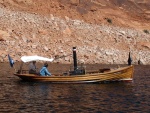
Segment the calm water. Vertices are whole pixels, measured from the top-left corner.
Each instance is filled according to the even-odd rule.
[[[0,113],[28,113],[26,112],[33,113],[111,113],[146,113],[150,112],[150,66],[135,66],[134,81],[131,83],[120,83],[86,84],[60,84],[40,83],[36,83],[26,82],[20,81],[20,79],[12,75],[10,71],[4,71],[4,69],[0,71]]]

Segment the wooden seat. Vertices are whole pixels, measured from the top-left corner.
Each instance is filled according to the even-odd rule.
[[[104,69],[99,69],[99,72],[102,73],[112,71],[108,68],[102,68]]]

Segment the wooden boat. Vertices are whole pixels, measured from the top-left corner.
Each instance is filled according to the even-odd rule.
[[[56,83],[91,83],[100,82],[111,81],[109,82],[116,81],[131,81],[133,80],[133,76],[134,66],[132,65],[115,69],[100,69],[96,71],[86,71],[84,67],[80,67],[80,69],[77,65],[76,52],[76,48],[73,48],[73,52],[74,66],[74,70],[67,73],[56,75],[57,74],[53,74],[50,76],[43,76],[32,74],[28,74],[28,72],[23,70],[20,70],[19,73],[15,73],[14,75],[19,77],[20,78],[25,81],[45,82]]]
[[[15,75],[19,77],[23,80],[28,81],[44,82],[59,83],[85,83],[94,82],[92,83],[96,82],[115,81],[132,81],[133,79],[133,67],[132,65],[130,66],[124,67],[122,68],[118,68],[118,69],[107,72],[102,72],[104,73],[98,72],[88,72],[83,75],[58,75],[46,76],[42,76],[31,74],[24,74],[26,73],[19,74],[15,73],[14,75]]]

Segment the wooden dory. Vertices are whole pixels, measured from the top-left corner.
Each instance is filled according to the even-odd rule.
[[[60,83],[90,83],[88,82],[92,83],[97,82],[114,81],[132,81],[133,79],[133,65],[130,65],[130,66],[119,68],[117,69],[104,72],[96,71],[98,72],[88,72],[83,75],[58,75],[46,76],[42,76],[31,74],[19,74],[15,73],[14,75],[15,75],[21,78],[22,80],[27,81],[43,82]]]

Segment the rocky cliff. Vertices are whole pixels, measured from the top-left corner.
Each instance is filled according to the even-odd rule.
[[[75,46],[77,47],[78,63],[84,62],[85,63],[92,63],[115,64],[122,64],[127,63],[128,55],[130,50],[134,65],[135,63],[136,65],[139,59],[143,64],[150,64],[150,8],[150,4],[149,0],[82,0],[58,0],[54,1],[50,0],[8,0],[6,1],[1,1],[0,4],[0,60],[2,62],[8,61],[7,54],[10,54],[15,61],[20,61],[20,57],[24,55],[39,55],[47,57],[56,57],[67,56],[56,60],[53,62],[68,63],[72,63],[72,57],[69,55],[72,54],[72,47]]]

